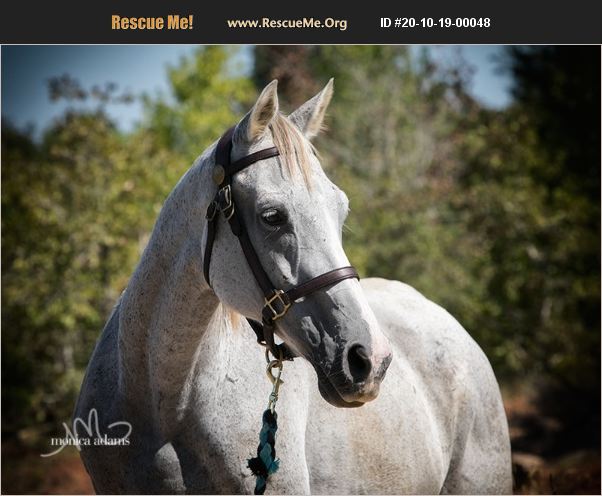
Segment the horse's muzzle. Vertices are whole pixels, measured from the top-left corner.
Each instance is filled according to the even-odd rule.
[[[393,355],[389,354],[376,362],[370,357],[366,349],[360,344],[355,343],[347,346],[342,355],[342,359],[339,370],[332,371],[326,375],[317,369],[320,391],[324,399],[335,406],[340,407],[357,407],[375,399],[379,393],[381,383],[392,360]]]

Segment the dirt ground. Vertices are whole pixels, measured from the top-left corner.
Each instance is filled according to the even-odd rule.
[[[580,424],[581,429],[567,429],[556,415],[547,416],[541,413],[541,402],[536,401],[532,393],[523,391],[505,394],[505,406],[509,421],[513,450],[514,493],[519,494],[601,494],[599,415],[594,417],[598,430],[572,414]],[[49,458],[40,458],[40,449],[35,449],[14,438],[6,441],[3,435],[2,450],[2,494],[94,494],[93,486],[82,464],[76,449],[72,447],[67,448],[57,455]]]
[[[41,451],[25,446],[16,440],[2,441],[2,479],[1,484],[2,494],[95,494],[91,481],[82,463],[77,450],[73,447],[66,448],[55,456],[44,458],[40,456]]]
[[[554,391],[545,391],[537,393],[524,389],[504,394],[504,402],[509,424],[513,455],[514,494],[601,494],[599,397],[591,399],[593,405],[583,399],[572,398]]]

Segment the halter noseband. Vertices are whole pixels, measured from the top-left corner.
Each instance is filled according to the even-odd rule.
[[[265,304],[262,310],[262,323],[247,319],[257,336],[257,342],[268,348],[275,357],[292,360],[295,355],[285,343],[276,346],[274,339],[274,331],[275,321],[284,316],[295,301],[319,290],[350,278],[360,279],[355,268],[350,266],[335,269],[313,278],[288,290],[276,289],[261,264],[241,217],[237,214],[232,188],[232,176],[256,162],[280,155],[279,151],[276,147],[266,148],[231,162],[232,138],[235,128],[231,127],[220,139],[216,147],[215,156],[216,164],[213,171],[213,180],[218,186],[218,190],[213,200],[208,207],[206,216],[208,228],[204,257],[203,271],[206,281],[210,286],[210,260],[218,226],[217,217],[220,210],[228,222],[233,233],[239,240],[242,250],[255,278],[263,293]]]

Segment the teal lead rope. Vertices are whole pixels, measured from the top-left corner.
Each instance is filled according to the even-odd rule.
[[[263,412],[263,425],[259,437],[260,441],[257,450],[257,457],[248,460],[248,466],[256,477],[256,484],[254,494],[259,495],[264,494],[267,484],[268,477],[279,469],[279,460],[276,459],[275,442],[275,436],[277,429],[277,414],[268,409]]]
[[[278,390],[283,381],[280,378],[282,371],[282,358],[269,362],[267,369],[268,376],[273,384],[273,389],[270,395],[268,407],[263,413],[262,418],[262,428],[259,435],[259,444],[257,448],[257,456],[248,460],[248,467],[256,477],[256,483],[254,494],[263,495],[265,492],[269,476],[277,471],[279,467],[279,461],[276,457],[275,442],[276,432],[278,428],[277,421],[277,414],[275,411],[275,406],[278,399]],[[278,368],[278,372],[275,378],[272,373],[272,368]]]

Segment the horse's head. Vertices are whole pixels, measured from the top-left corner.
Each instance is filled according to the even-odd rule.
[[[333,91],[332,79],[322,91],[287,117],[279,113],[276,81],[269,84],[262,92],[253,108],[237,125],[233,137],[232,161],[271,146],[277,146],[281,155],[260,161],[233,176],[232,189],[238,214],[242,220],[262,266],[276,287],[285,290],[333,269],[349,265],[342,243],[342,227],[348,212],[348,200],[345,194],[327,178],[309,140],[319,132]],[[380,385],[391,359],[391,351],[357,279],[347,279],[298,300],[277,323],[276,333],[289,347],[308,360],[316,371],[322,396],[334,406],[358,406],[377,397]],[[220,300],[245,316],[260,320],[264,299],[237,240],[226,225],[222,215],[211,263],[211,283]]]

